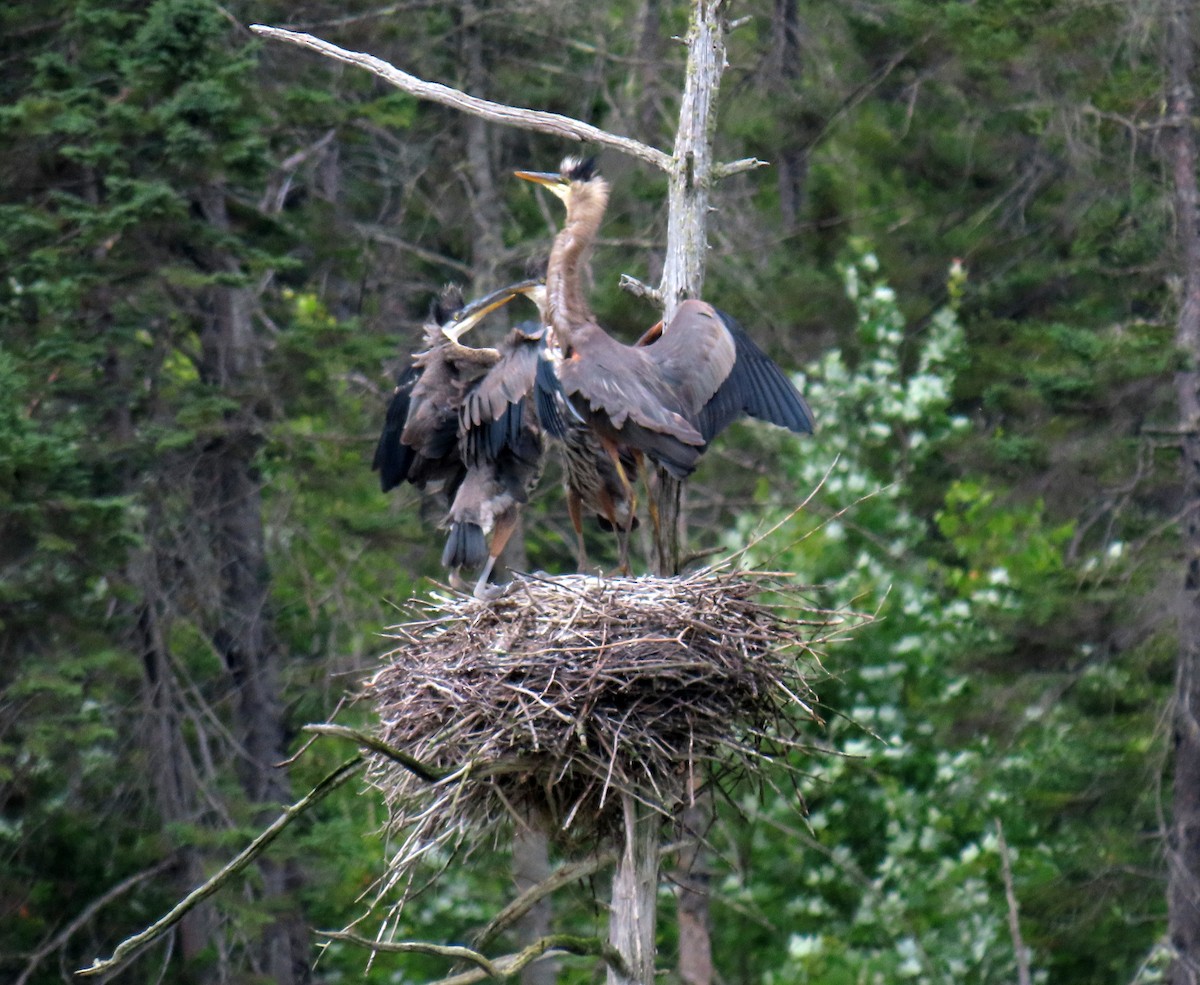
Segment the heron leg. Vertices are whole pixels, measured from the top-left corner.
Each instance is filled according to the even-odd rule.
[[[634,516],[636,509],[636,493],[620,459],[620,453],[616,442],[609,438],[601,437],[600,442],[613,463],[624,493],[630,502],[630,516]],[[632,520],[631,520],[627,529],[632,529]]]
[[[497,559],[504,549],[508,541],[517,527],[519,519],[519,512],[513,509],[496,520],[488,559],[480,575],[473,592],[476,598],[483,599],[490,597],[488,582],[493,571]]]
[[[647,506],[650,517],[655,544],[660,543],[661,523],[657,500],[656,491],[652,485],[650,471],[646,463],[646,459],[640,452],[635,452],[637,467],[646,490],[647,500]]]
[[[601,443],[613,463],[624,493],[629,503],[628,519],[624,527],[614,522],[613,527],[618,537],[621,571],[627,576],[631,574],[629,559],[629,541],[636,513],[637,499],[636,492],[625,470],[620,458],[620,452],[615,442],[608,438],[600,437]],[[641,458],[640,453],[635,453],[640,464]]]
[[[629,557],[629,551],[630,529],[628,526],[622,526],[618,524],[614,524],[614,532],[618,540],[619,556],[619,568],[622,574],[627,577],[631,576],[631,569]]]
[[[488,582],[495,565],[496,559],[496,555],[490,555],[475,585],[473,592],[474,597],[478,599],[486,599],[491,596],[490,587]]]
[[[567,486],[567,506],[570,519],[576,534],[577,554],[577,571],[581,573],[585,571],[588,561],[583,529],[582,500],[578,492]]]

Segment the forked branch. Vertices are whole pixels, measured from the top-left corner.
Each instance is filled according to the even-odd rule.
[[[501,933],[516,923],[539,902],[559,889],[595,873],[615,861],[615,852],[607,851],[575,863],[565,864],[552,873],[549,877],[524,891],[472,937],[472,945],[477,948],[485,947]]]

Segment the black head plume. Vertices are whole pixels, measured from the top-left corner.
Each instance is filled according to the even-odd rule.
[[[589,181],[598,176],[595,156],[584,159],[569,157],[562,162],[560,171],[564,178],[570,181]]]
[[[441,291],[436,299],[431,303],[430,318],[432,322],[438,325],[445,325],[463,308],[465,303],[461,286],[454,284],[447,284]]]

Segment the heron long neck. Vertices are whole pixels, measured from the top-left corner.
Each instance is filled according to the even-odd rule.
[[[583,268],[606,208],[608,196],[608,184],[598,178],[575,187],[567,208],[567,217],[563,229],[556,235],[549,258],[546,278],[547,300],[547,318],[565,352],[571,351],[573,335],[596,323],[583,288]]]

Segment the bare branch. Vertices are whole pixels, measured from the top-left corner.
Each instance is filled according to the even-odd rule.
[[[356,742],[363,748],[381,754],[405,767],[410,772],[429,783],[438,783],[450,774],[428,766],[419,760],[375,736],[349,727],[326,723],[303,726],[304,731],[319,735],[325,735],[348,739]]]
[[[302,799],[285,808],[282,814],[256,837],[244,850],[207,881],[192,891],[170,911],[151,926],[121,942],[107,960],[96,959],[90,967],[78,970],[76,974],[82,978],[114,971],[123,966],[161,936],[201,902],[215,893],[266,849],[291,822],[363,769],[366,761],[360,754],[347,761],[327,776]]]
[[[1031,985],[1032,980],[1028,948],[1024,945],[1020,929],[1018,904],[1013,881],[1009,848],[1005,839],[1001,822],[997,818],[996,823],[997,839],[1008,911],[1009,929],[1017,964],[1017,973],[1018,985]]]
[[[714,180],[718,180],[748,171],[770,166],[770,162],[760,160],[756,158],[747,158],[727,163],[718,163],[713,165],[711,175]]]
[[[158,875],[174,863],[174,858],[167,857],[151,867],[124,879],[87,905],[84,909],[57,934],[31,954],[25,968],[17,979],[14,985],[24,985],[40,964],[47,956],[65,945],[70,938],[92,919],[97,912],[127,892],[148,879]]]
[[[364,68],[398,88],[415,96],[483,118],[491,122],[549,134],[564,139],[582,142],[589,141],[618,150],[666,172],[671,171],[671,157],[664,152],[628,137],[624,137],[558,114],[510,106],[474,97],[448,86],[419,79],[374,56],[359,52],[350,51],[311,35],[263,25],[251,25],[251,31],[261,36],[298,45],[339,61]]]
[[[628,969],[620,954],[599,938],[562,934],[550,935],[535,941],[518,953],[501,957],[493,960],[470,948],[429,944],[425,942],[388,942],[375,940],[350,932],[316,931],[321,937],[361,946],[380,953],[421,953],[441,956],[456,960],[467,960],[477,965],[477,969],[442,979],[431,985],[470,985],[488,978],[500,980],[515,976],[529,964],[550,953],[559,953],[600,957],[611,967],[627,975]]]
[[[381,227],[364,223],[357,223],[355,229],[365,237],[381,244],[410,253],[421,260],[449,268],[465,278],[471,278],[474,272],[470,265],[451,257],[440,254],[404,240]]]
[[[649,300],[656,305],[661,307],[663,300],[662,292],[627,274],[621,274],[618,287],[636,297]]]
[[[607,851],[582,861],[561,866],[546,879],[522,893],[505,907],[472,937],[472,945],[477,948],[483,948],[499,934],[515,923],[538,902],[559,889],[598,871],[615,860],[615,852]]]
[[[367,947],[374,951],[392,953],[417,953],[443,957],[455,961],[466,961],[476,965],[483,973],[483,977],[498,979],[503,976],[500,968],[480,952],[467,947],[452,945],[441,945],[420,941],[389,942],[370,939],[354,933],[342,931],[326,931],[316,930],[316,935],[335,941],[339,941]]]

